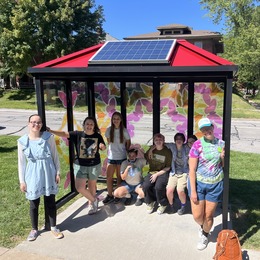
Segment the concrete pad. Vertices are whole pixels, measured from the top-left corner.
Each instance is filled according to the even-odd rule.
[[[22,260],[60,260],[61,258],[60,259],[56,258],[52,258],[48,257],[45,255],[41,256],[41,255],[28,252],[24,252],[16,249],[8,250],[7,248],[3,254],[1,254],[2,250],[0,248],[0,259],[7,260],[13,260],[17,259]]]
[[[222,227],[222,219],[221,208],[217,208],[214,220],[214,225],[210,234],[208,247],[202,251],[197,251],[196,246],[198,239],[198,225],[194,222],[189,206],[186,214],[180,216],[176,213],[172,214],[166,213],[159,215],[155,212],[147,215],[145,203],[137,208],[134,204],[125,207],[123,203],[104,205],[100,202],[98,214],[87,216],[88,210],[85,197],[79,199],[58,215],[58,226],[64,234],[64,238],[59,240],[54,238],[50,232],[41,232],[38,238],[34,242],[24,241],[13,249],[0,248],[0,259],[9,260],[62,260],[79,260],[83,259],[106,260],[136,260],[143,259],[156,260],[160,259],[169,260],[211,260],[215,252],[217,236]],[[243,249],[243,260],[260,260],[260,251]],[[175,204],[175,209],[179,207],[179,203],[176,199]],[[107,196],[105,191],[100,196],[101,198]],[[230,229],[231,224],[229,220]]]
[[[187,214],[180,216],[176,213],[172,214],[165,213],[159,216],[155,211],[151,214],[147,214],[145,204],[138,207],[134,205],[126,206],[123,203],[104,205],[100,203],[99,211],[96,215],[88,216],[85,198],[81,198],[58,216],[59,228],[64,232],[64,238],[59,240],[55,239],[50,232],[42,232],[35,242],[24,241],[14,249],[20,251],[58,259],[93,259],[97,260],[102,259],[110,260],[125,259],[129,260],[144,259],[158,259],[199,260],[212,259],[215,252],[217,234],[221,229],[221,224],[222,220],[221,209],[217,209],[214,226],[207,249],[199,251],[195,248],[198,240],[198,227],[194,221],[189,208]]]

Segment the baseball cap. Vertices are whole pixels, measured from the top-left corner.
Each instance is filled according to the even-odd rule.
[[[203,118],[199,120],[198,125],[199,129],[203,128],[204,127],[212,126],[212,122],[207,118]]]

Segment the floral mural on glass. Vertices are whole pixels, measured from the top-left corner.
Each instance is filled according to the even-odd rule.
[[[197,123],[202,117],[206,117],[210,119],[214,126],[214,132],[216,137],[222,138],[222,134],[223,112],[223,103],[224,93],[222,89],[220,84],[214,83],[196,83],[194,93],[194,101],[195,107],[194,111],[195,127],[195,133],[197,137],[201,137],[201,133],[197,127]]]
[[[223,93],[219,84],[215,83],[195,83],[194,98],[194,133],[200,138],[200,133],[197,128],[197,122],[203,117],[208,117],[214,124],[216,136],[221,138],[222,132]],[[165,82],[160,84],[160,111],[161,115],[166,116],[174,126],[176,132],[181,132],[187,135],[188,90],[188,83],[173,83]],[[135,135],[135,126],[138,122],[142,122],[142,118],[146,115],[153,115],[152,99],[153,91],[152,83],[138,83],[132,88],[126,88],[125,95],[127,114],[127,128],[132,139]],[[114,112],[121,110],[120,95],[120,83],[114,82],[96,82],[95,87],[96,117],[103,136],[107,128],[111,123],[111,117]],[[105,173],[107,161],[107,156],[106,152],[101,152],[101,158],[103,163],[101,176],[105,178]],[[57,143],[59,152],[68,160],[68,156],[61,147],[68,144],[67,140],[63,140],[64,144]],[[64,107],[67,108],[65,92],[59,91],[59,97],[62,102]],[[73,100],[73,107],[75,106],[79,93],[74,90],[72,94]],[[60,130],[64,128],[67,124],[67,117],[65,113]],[[82,130],[81,125],[74,120],[75,129]],[[71,175],[68,173],[67,178]]]
[[[160,95],[161,99],[160,106],[160,112],[168,116],[171,121],[172,123],[173,121],[176,131],[176,132],[180,132],[185,134],[187,131],[187,120],[188,98],[188,88],[187,84],[177,83],[163,83],[165,84],[161,84]]]

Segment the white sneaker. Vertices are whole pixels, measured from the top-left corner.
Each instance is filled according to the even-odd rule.
[[[208,238],[204,235],[202,234],[197,245],[197,249],[199,250],[203,250],[207,247],[208,243]]]
[[[92,203],[90,205],[90,209],[88,213],[88,215],[90,215],[95,214],[98,210],[98,200],[97,199]]]
[[[150,214],[152,213],[154,208],[155,202],[151,202],[153,203],[147,204],[147,213]]]
[[[167,206],[165,206],[159,205],[158,210],[157,208],[157,212],[159,215],[163,214]]]

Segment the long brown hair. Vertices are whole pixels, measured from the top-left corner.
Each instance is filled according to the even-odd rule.
[[[124,136],[123,132],[125,127],[124,127],[123,123],[123,119],[121,113],[117,111],[115,112],[114,112],[111,118],[111,123],[110,138],[110,142],[114,142],[114,133],[115,127],[113,123],[113,117],[115,116],[119,116],[121,120],[120,123],[119,129],[120,133],[120,143],[123,143],[124,141]]]

